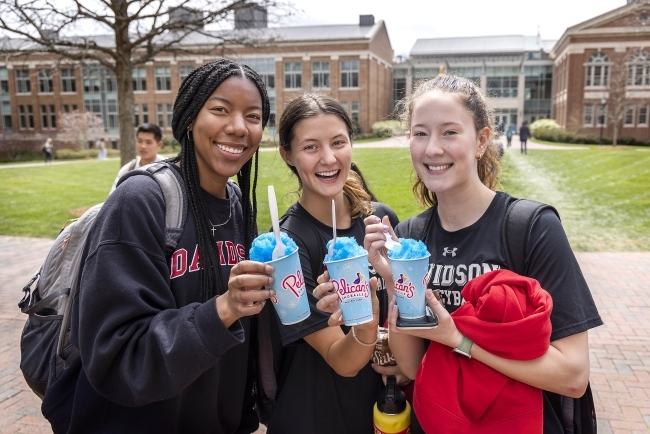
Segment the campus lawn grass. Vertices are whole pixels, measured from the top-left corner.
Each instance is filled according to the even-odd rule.
[[[528,150],[528,155],[522,155],[516,150],[509,151],[504,158],[504,171],[502,183],[504,190],[517,197],[525,197],[554,205],[558,210],[573,249],[577,251],[650,251],[650,149],[641,147],[606,147],[590,146],[583,150]]]
[[[650,251],[650,149],[629,147],[618,149],[591,147],[584,150],[532,150],[524,157],[511,148],[504,157],[502,188],[517,197],[524,197],[550,203],[558,209],[573,249],[579,251]],[[86,208],[105,200],[119,166],[118,160],[99,161],[94,160],[59,165],[0,169],[1,192],[0,197],[0,235],[33,236],[54,238],[65,221]],[[354,149],[354,159],[362,171],[367,182],[380,201],[388,203],[402,220],[423,211],[411,194],[413,171],[407,149],[382,148],[378,149]],[[271,227],[267,197],[267,185],[274,185],[281,215],[297,198],[297,182],[277,152],[260,152],[260,170],[257,192],[259,229],[264,232]]]

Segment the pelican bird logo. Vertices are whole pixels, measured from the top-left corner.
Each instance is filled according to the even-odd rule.
[[[353,284],[358,284],[364,279],[364,275],[360,273],[355,273],[357,274],[357,278],[353,281]]]
[[[396,281],[401,284],[405,283],[409,280],[407,276],[406,276],[401,273],[400,274],[400,278]]]

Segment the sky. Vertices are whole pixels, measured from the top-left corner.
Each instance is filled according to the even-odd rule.
[[[536,35],[539,29],[542,39],[559,39],[567,28],[627,4],[625,0],[496,0],[492,1],[480,0],[330,0],[289,0],[299,11],[291,17],[284,20],[284,25],[345,24],[356,24],[361,14],[373,14],[376,21],[383,20],[386,24],[395,55],[407,55],[418,38],[521,34],[526,35]]]

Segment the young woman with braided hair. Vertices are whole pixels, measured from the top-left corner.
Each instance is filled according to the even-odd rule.
[[[260,77],[251,69],[228,60],[216,60],[195,70],[182,82],[174,107],[172,129],[183,149],[170,165],[183,179],[187,216],[175,252],[165,252],[165,203],[159,185],[149,176],[133,176],[123,181],[103,206],[86,243],[79,290],[72,309],[72,341],[81,354],[49,387],[41,409],[56,433],[97,432],[119,433],[126,432],[250,434],[258,429],[259,423],[253,408],[254,352],[248,352],[251,340],[251,315],[257,314],[273,292],[263,288],[271,282],[272,267],[245,259],[256,232],[254,191],[258,169],[252,165],[270,112],[269,99]],[[228,179],[237,174],[239,187]]]

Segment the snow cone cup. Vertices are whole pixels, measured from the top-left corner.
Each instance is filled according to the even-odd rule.
[[[414,259],[389,259],[394,280],[394,289],[400,317],[406,319],[417,319],[425,317],[426,301],[426,287],[428,279],[429,257],[429,253],[426,256]]]
[[[271,298],[271,300],[282,324],[287,325],[298,323],[309,317],[311,312],[306,292],[303,273],[302,272],[298,251],[297,249],[290,254],[279,259],[266,262],[275,268],[272,276],[274,280],[272,287],[276,292],[276,296]]]
[[[339,304],[342,310],[343,319],[345,326],[353,326],[363,324],[371,321],[373,317],[371,293],[368,277],[369,273],[367,253],[346,259],[337,260],[329,262],[325,262],[331,280],[339,297]]]

